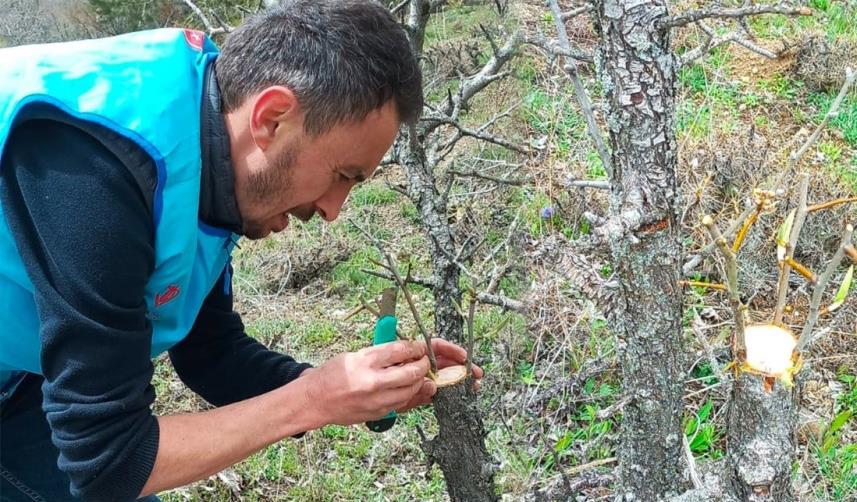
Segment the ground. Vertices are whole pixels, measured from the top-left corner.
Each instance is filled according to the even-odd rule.
[[[497,111],[515,107],[498,129],[509,137],[545,147],[529,158],[472,142],[462,146],[453,158],[461,170],[489,165],[492,173],[522,180],[522,184],[500,186],[486,180],[473,180],[454,186],[449,217],[461,231],[483,235],[487,244],[477,262],[499,244],[509,243],[486,263],[505,260],[514,264],[500,292],[535,304],[528,317],[480,305],[475,320],[477,361],[487,370],[480,399],[488,433],[487,445],[500,466],[496,482],[505,500],[519,500],[556,488],[563,478],[591,470],[609,473],[614,467],[621,410],[610,407],[622,398],[610,329],[602,315],[567,285],[539,290],[539,271],[527,254],[556,232],[574,240],[590,231],[581,211],[606,207],[603,194],[565,187],[566,178],[601,179],[604,174],[563,75],[536,49],[529,47],[513,62],[511,76],[478,98],[467,118],[474,125]],[[351,195],[338,222],[297,224],[283,234],[261,242],[243,242],[235,257],[235,293],[249,333],[275,349],[316,364],[340,352],[369,345],[373,320],[366,313],[344,320],[361,298],[372,299],[389,283],[364,272],[379,255],[352,222],[372,230],[421,276],[428,275],[426,249],[415,206],[389,187],[403,180],[398,166],[389,166]],[[677,119],[683,239],[689,253],[708,242],[698,220],[708,212],[724,223],[735,216],[752,189],[772,182],[792,148],[818,124],[838,88],[811,88],[797,70],[798,49],[772,62],[735,46],[727,46],[681,71]],[[419,445],[418,426],[431,435],[437,427],[431,412],[426,409],[408,413],[391,431],[377,435],[362,427],[333,426],[273,445],[215,477],[162,495],[165,500],[321,501],[346,500],[446,500],[444,482],[437,467],[427,467]],[[793,474],[803,500],[844,501],[857,499],[857,379],[857,293],[835,315],[820,321],[825,333],[807,358],[800,448]],[[686,387],[686,433],[698,464],[715,461],[725,453],[724,394],[703,350],[703,339],[721,355],[729,325],[729,309],[721,293],[689,287],[686,300],[686,339],[694,361]],[[431,99],[444,98],[448,79],[456,86],[454,68],[479,63],[472,50],[487,47],[480,41],[478,24],[498,25],[492,2],[456,2],[435,16],[427,34],[440,83],[429,89]],[[812,175],[811,201],[817,202],[857,192],[857,94],[851,93],[837,118],[800,166]],[[857,42],[857,5],[850,1],[812,0],[815,16],[796,20],[782,16],[763,16],[750,22],[761,44],[774,49],[817,35],[838,46]],[[741,253],[742,285],[757,321],[769,316],[776,269],[772,236],[785,211],[781,207],[755,225]],[[856,212],[842,207],[834,213],[810,219],[799,257],[818,271],[830,256],[841,219]],[[165,358],[158,359],[156,413],[191,411],[207,407],[181,384]],[[552,34],[552,23],[541,1],[514,4],[502,23]],[[678,32],[674,42],[679,53],[697,44],[700,35],[689,27]],[[430,327],[432,309],[430,292],[415,287],[418,306]],[[585,24],[573,24],[572,39],[585,48],[595,43]],[[586,500],[609,499],[609,486],[586,492]],[[700,275],[718,276],[714,261],[700,266]],[[457,63],[443,63],[450,52],[463,55]],[[413,322],[404,315],[405,331],[414,332]],[[682,2],[676,9],[692,7],[695,2]],[[590,73],[587,84],[598,95]]]

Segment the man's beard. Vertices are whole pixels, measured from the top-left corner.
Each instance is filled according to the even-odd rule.
[[[293,183],[293,170],[296,160],[299,147],[295,145],[287,145],[270,166],[262,171],[256,171],[250,174],[247,185],[247,195],[252,204],[264,207],[287,196],[291,191]],[[268,234],[268,229],[264,228],[262,222],[250,222],[244,221],[242,232],[248,239],[260,239]]]

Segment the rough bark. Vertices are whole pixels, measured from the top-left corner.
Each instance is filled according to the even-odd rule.
[[[742,501],[751,502],[787,502],[795,500],[790,477],[795,442],[794,431],[797,423],[798,413],[797,403],[798,387],[785,385],[780,381],[754,374],[742,373],[734,384],[728,414],[728,490]]]
[[[424,443],[424,449],[430,460],[436,462],[444,474],[451,501],[491,502],[498,500],[494,486],[494,465],[484,443],[485,434],[475,394],[466,390],[467,382],[440,390],[434,399],[434,408],[439,426],[438,437]],[[404,166],[408,180],[408,194],[419,210],[427,237],[432,263],[435,305],[435,336],[462,344],[463,340],[463,320],[454,305],[461,304],[461,292],[459,288],[459,269],[452,259],[455,254],[455,247],[447,220],[445,202],[437,191],[431,167],[427,165],[422,147],[417,138],[411,138],[416,132],[415,128],[406,134],[407,147],[403,149]]]
[[[682,395],[686,364],[682,342],[682,294],[679,285],[682,259],[674,203],[676,195],[676,143],[673,130],[675,104],[676,60],[670,49],[670,33],[656,29],[657,23],[667,15],[666,0],[597,0],[593,19],[600,39],[596,60],[598,75],[605,93],[607,110],[606,114],[614,172],[611,182],[610,217],[598,231],[609,243],[616,276],[621,285],[609,316],[617,341],[617,351],[623,371],[624,387],[630,399],[623,412],[622,443],[619,450],[621,484],[624,500],[655,501],[683,492],[686,487],[681,437]]]
[[[435,301],[435,336],[463,344],[463,320],[455,306],[461,304],[461,291],[459,287],[460,270],[455,261],[457,250],[447,218],[446,200],[438,191],[434,174],[435,162],[430,162],[426,156],[427,129],[412,125],[401,133],[396,149],[399,162],[404,167],[407,180],[407,194],[419,211],[426,236],[432,263],[432,289]],[[430,460],[437,463],[444,475],[452,502],[493,502],[498,500],[494,484],[495,466],[484,444],[485,433],[475,393],[471,389],[472,380],[468,379],[463,383],[440,390],[434,399],[434,409],[440,431],[434,439],[423,441],[423,448]],[[423,38],[430,11],[440,3],[417,0],[410,1],[406,24],[413,50],[418,57],[422,52]]]

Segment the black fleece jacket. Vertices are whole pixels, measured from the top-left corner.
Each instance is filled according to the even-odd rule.
[[[130,501],[139,494],[150,473],[157,453],[159,430],[150,408],[155,396],[152,384],[153,366],[149,356],[152,330],[144,300],[144,289],[154,268],[154,230],[152,205],[156,176],[154,163],[139,147],[109,130],[79,121],[47,106],[31,109],[14,126],[0,162],[0,201],[35,290],[40,324],[43,405],[57,451],[59,468],[69,475],[73,494],[87,501]],[[239,314],[233,311],[230,265],[209,294],[188,336],[168,352],[180,379],[213,405],[223,405],[259,395],[293,380],[310,365],[297,363],[291,357],[271,351],[246,334]],[[203,101],[201,146],[203,155],[200,218],[206,224],[238,232],[242,226],[235,199],[228,137],[220,108],[219,91],[210,66]]]

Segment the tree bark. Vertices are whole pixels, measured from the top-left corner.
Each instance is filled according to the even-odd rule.
[[[729,446],[727,466],[728,490],[742,502],[787,502],[795,500],[791,484],[791,471],[793,455],[795,448],[794,432],[797,424],[798,412],[797,404],[798,385],[786,386],[781,381],[751,373],[742,373],[734,384],[728,412],[728,442]]]
[[[435,306],[435,336],[463,345],[463,320],[455,306],[461,305],[460,270],[454,260],[457,250],[447,218],[446,201],[437,189],[434,173],[435,164],[426,158],[426,132],[417,125],[402,131],[396,149],[398,159],[405,169],[408,195],[420,213],[432,262]],[[476,395],[472,388],[472,381],[469,377],[462,383],[439,390],[433,404],[439,427],[439,433],[434,439],[423,441],[423,448],[430,461],[438,464],[444,475],[450,497],[453,502],[494,502],[498,500],[494,483],[495,466],[485,446],[485,433]],[[406,25],[414,53],[421,57],[425,30],[432,4],[423,0],[411,0]]]
[[[608,314],[616,338],[625,389],[630,400],[623,410],[622,443],[619,449],[621,487],[623,499],[649,502],[661,500],[686,491],[681,437],[682,395],[686,364],[682,341],[683,294],[678,284],[681,275],[682,253],[679,241],[674,202],[676,195],[676,143],[673,129],[675,106],[676,61],[671,51],[669,30],[656,30],[656,24],[667,15],[666,0],[595,0],[594,24],[601,40],[596,58],[598,76],[605,93],[607,109],[606,114],[614,173],[611,181],[610,216],[599,232],[609,243],[616,276],[621,285],[613,307]]]

